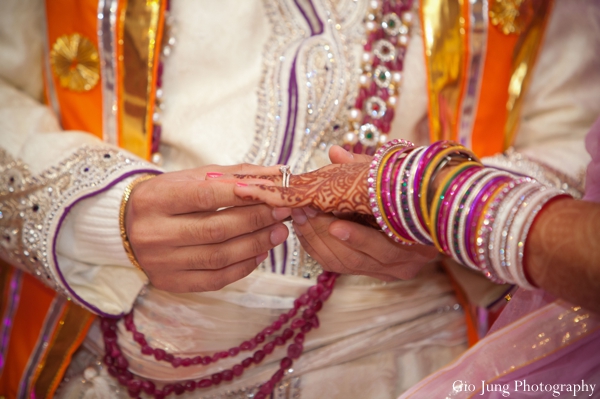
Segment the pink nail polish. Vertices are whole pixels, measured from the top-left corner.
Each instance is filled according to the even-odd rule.
[[[217,172],[210,172],[206,174],[206,177],[209,178],[216,178],[221,176],[224,174]]]
[[[236,182],[236,185],[239,187],[246,187],[249,185],[241,182]]]

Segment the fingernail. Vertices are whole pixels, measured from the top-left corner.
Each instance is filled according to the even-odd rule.
[[[354,157],[353,153],[350,152],[342,148],[345,152],[348,158],[350,159],[354,159]]]
[[[216,172],[210,172],[206,174],[207,179],[208,178],[217,178],[223,175],[222,173]]]
[[[330,234],[339,239],[343,241],[347,241],[349,239],[350,235],[349,231],[346,230],[342,228],[335,228],[331,229]]]
[[[268,256],[268,253],[264,253],[256,257],[256,264],[258,265],[264,261]]]
[[[288,233],[287,228],[276,228],[271,232],[270,236],[270,240],[272,244],[272,245],[276,246],[282,243],[286,240]]]
[[[272,215],[274,219],[279,221],[283,220],[287,218],[291,215],[291,209],[289,208],[274,208],[272,212]]]
[[[241,182],[236,182],[236,186],[241,187],[246,187],[249,185]]]
[[[303,210],[308,217],[310,218],[314,218],[317,214],[318,213],[317,210],[314,209],[309,207],[304,207]]]
[[[291,215],[294,222],[299,225],[304,225],[307,221],[307,217],[303,210],[298,208],[294,208],[296,209],[292,209]]]

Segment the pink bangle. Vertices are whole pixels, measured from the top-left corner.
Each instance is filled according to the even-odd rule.
[[[367,178],[368,192],[372,211],[378,224],[385,233],[397,242],[402,242],[402,237],[396,234],[391,231],[386,217],[383,213],[382,205],[381,180],[382,167],[381,162],[388,156],[388,152],[400,147],[407,147],[412,146],[412,143],[402,140],[392,140],[381,147],[375,154],[372,161]]]
[[[477,254],[475,242],[478,236],[477,233],[477,227],[481,218],[483,217],[483,210],[488,203],[494,193],[503,185],[513,180],[514,179],[507,174],[507,175],[495,177],[484,186],[481,191],[474,200],[467,221],[465,232],[465,236],[468,257],[480,268],[480,264],[477,261]]]
[[[407,147],[398,150],[393,157],[389,159],[390,166],[384,171],[383,183],[384,191],[382,189],[384,206],[384,211],[393,230],[406,241],[408,241],[408,235],[402,225],[400,218],[399,210],[396,205],[395,198],[395,192],[393,196],[392,193],[396,186],[396,182],[400,171],[402,168],[402,164],[408,153],[412,151],[415,147]]]
[[[464,198],[465,199],[460,216],[458,228],[458,245],[459,253],[462,259],[463,264],[475,270],[480,271],[479,267],[469,255],[468,246],[468,238],[466,229],[470,220],[469,217],[473,218],[473,214],[472,210],[474,202],[484,191],[489,182],[499,177],[507,176],[508,172],[489,169],[489,172],[476,182],[468,191]]]

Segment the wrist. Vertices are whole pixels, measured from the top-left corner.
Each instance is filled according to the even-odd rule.
[[[547,202],[543,208],[538,213],[533,220],[529,232],[524,248],[523,265],[524,273],[526,278],[530,284],[537,288],[545,287],[545,281],[547,280],[548,266],[544,255],[545,251],[543,250],[544,230],[542,226],[548,225],[549,221],[552,220],[556,209],[565,205],[565,201],[571,199],[567,196],[558,196]]]
[[[119,215],[119,225],[121,238],[123,247],[128,258],[132,265],[141,271],[146,273],[137,260],[128,236],[126,223],[127,211],[132,192],[137,185],[154,177],[157,175],[151,174],[146,174],[134,179],[125,189],[121,201]]]

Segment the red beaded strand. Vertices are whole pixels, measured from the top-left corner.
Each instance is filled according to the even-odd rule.
[[[318,312],[322,309],[324,303],[331,295],[338,273],[323,272],[317,279],[317,283],[295,300],[293,308],[280,315],[278,319],[252,338],[226,351],[219,351],[210,356],[200,356],[183,358],[175,356],[159,348],[153,348],[148,344],[144,334],[138,331],[135,325],[132,312],[124,317],[125,328],[132,333],[134,341],[140,345],[142,355],[153,356],[156,360],[169,362],[174,367],[188,367],[192,365],[207,365],[228,357],[234,357],[245,351],[252,351],[265,342],[264,346],[231,368],[214,374],[207,378],[166,385],[158,389],[153,382],[137,378],[128,370],[129,363],[125,358],[118,343],[116,331],[117,319],[102,318],[101,323],[105,347],[104,361],[108,368],[109,374],[116,378],[122,386],[127,387],[129,395],[137,399],[142,392],[157,399],[161,399],[173,393],[178,395],[198,389],[207,388],[242,375],[245,369],[254,364],[259,364],[279,346],[284,346],[292,337],[294,342],[288,345],[287,356],[281,360],[280,367],[266,383],[262,384],[255,395],[255,399],[263,399],[270,395],[276,385],[283,379],[286,370],[292,366],[293,360],[299,358],[303,351],[303,345],[306,333],[319,326]],[[291,325],[267,343],[267,337],[272,335],[289,323]],[[301,315],[296,317],[301,310]]]

